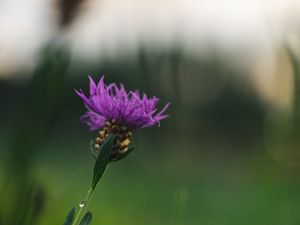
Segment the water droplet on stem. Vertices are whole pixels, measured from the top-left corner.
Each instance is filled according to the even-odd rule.
[[[84,201],[83,201],[79,203],[79,207],[82,208],[84,207],[85,203]]]

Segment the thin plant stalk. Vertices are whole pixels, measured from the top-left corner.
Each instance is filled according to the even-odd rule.
[[[115,139],[115,135],[110,135],[103,145],[95,163],[94,168],[94,173],[92,182],[84,200],[79,204],[80,208],[78,212],[72,225],[79,225],[92,198],[94,192],[97,186],[105,171],[110,160],[110,157],[111,151],[113,147]]]
[[[83,202],[81,202],[79,206],[80,206],[80,208],[78,212],[72,225],[79,225],[80,222],[85,213],[86,210],[92,198],[93,194],[95,190],[95,188],[90,187]]]

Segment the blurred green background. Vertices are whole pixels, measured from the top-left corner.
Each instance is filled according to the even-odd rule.
[[[162,122],[161,126],[136,132],[133,137],[134,152],[118,163],[111,163],[89,207],[93,214],[93,224],[113,225],[118,224],[223,225],[246,224],[283,225],[295,225],[300,223],[300,152],[300,92],[299,49],[295,43],[299,36],[295,32],[292,43],[286,33],[270,54],[257,55],[248,53],[246,48],[240,47],[240,53],[227,51],[219,47],[217,42],[208,42],[205,51],[194,49],[191,55],[184,46],[177,44],[161,47],[157,41],[149,44],[134,39],[134,55],[127,49],[101,52],[89,57],[80,55],[64,38],[79,16],[85,1],[62,1],[56,1],[57,18],[52,22],[58,26],[52,37],[38,47],[32,68],[19,69],[17,57],[10,62],[13,66],[1,63],[0,96],[1,105],[0,116],[0,225],[46,225],[63,224],[67,212],[74,206],[78,207],[90,184],[94,160],[89,150],[90,142],[97,135],[88,131],[78,119],[86,111],[79,97],[74,93],[74,89],[88,90],[88,74],[96,80],[104,73],[106,82],[123,83],[127,89],[138,89],[150,95],[160,96],[161,107],[166,101],[171,103],[168,113],[170,117]],[[5,47],[0,56],[6,60]]]

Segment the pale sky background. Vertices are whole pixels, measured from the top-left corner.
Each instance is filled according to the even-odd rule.
[[[300,0],[166,0],[90,0],[83,6],[80,14],[69,29],[58,33],[57,18],[57,12],[54,8],[54,2],[49,0],[0,0],[0,78],[21,71],[28,74],[35,67],[39,48],[55,38],[61,42],[66,42],[71,48],[73,53],[76,58],[92,59],[96,57],[99,61],[104,57],[117,57],[135,54],[138,46],[142,43],[154,51],[161,49],[168,49],[174,46],[181,46],[186,54],[200,54],[205,51],[207,44],[227,53],[235,60],[244,57],[251,63],[255,63],[259,57],[271,57],[283,40],[292,38],[297,40],[300,21]]]

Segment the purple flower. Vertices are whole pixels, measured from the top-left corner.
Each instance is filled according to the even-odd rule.
[[[90,95],[86,96],[82,90],[76,91],[83,101],[88,111],[81,117],[81,121],[88,126],[90,130],[99,130],[106,126],[107,121],[120,126],[124,126],[132,131],[137,129],[159,125],[160,121],[166,118],[167,116],[165,112],[169,105],[168,102],[159,113],[157,109],[158,98],[156,96],[149,98],[145,95],[141,95],[138,91],[131,91],[127,92],[122,84],[119,87],[114,83],[107,85],[104,82],[104,77],[103,75],[97,85],[89,75],[90,83]]]

